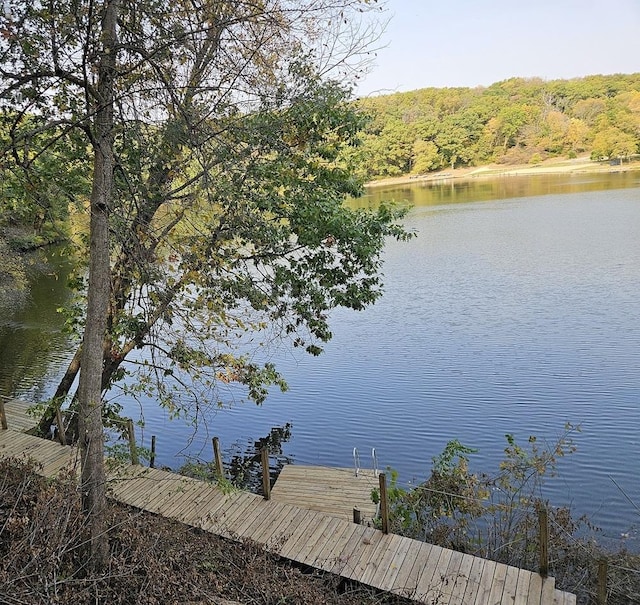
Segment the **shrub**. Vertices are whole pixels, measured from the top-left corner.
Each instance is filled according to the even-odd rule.
[[[476,451],[455,440],[450,441],[439,456],[434,457],[430,476],[416,487],[406,488],[399,485],[397,472],[392,471],[388,495],[391,531],[399,534],[533,571],[539,570],[539,510],[544,507],[548,514],[550,564],[549,573],[554,576],[558,587],[577,594],[579,603],[589,603],[596,593],[597,561],[605,556],[610,562],[609,583],[609,605],[640,602],[640,556],[624,551],[607,552],[594,538],[598,531],[585,516],[576,518],[568,507],[552,507],[543,495],[544,478],[556,475],[558,459],[576,450],[571,434],[578,429],[568,425],[564,433],[552,444],[542,444],[532,435],[524,446],[518,443],[513,435],[506,435],[506,445],[498,473],[492,476],[469,471],[469,456]],[[378,490],[374,490],[372,497],[376,503],[379,498]]]

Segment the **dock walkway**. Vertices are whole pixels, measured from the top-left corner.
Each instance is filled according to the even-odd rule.
[[[233,540],[251,540],[281,557],[424,603],[446,605],[575,605],[576,595],[556,590],[554,578],[543,578],[538,574],[374,529],[317,511],[309,510],[242,491],[223,492],[214,485],[161,470],[137,466],[126,466],[108,472],[110,496],[120,502],[173,519]],[[0,456],[30,456],[43,465],[42,473],[51,477],[64,468],[77,463],[75,449],[9,429],[0,431]]]

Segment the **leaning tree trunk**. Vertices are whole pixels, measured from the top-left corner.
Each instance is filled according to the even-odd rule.
[[[38,425],[38,431],[40,435],[44,436],[48,435],[54,422],[56,422],[56,413],[67,396],[80,370],[81,347],[77,347],[73,357],[69,364],[65,373],[59,383],[55,393],[50,402],[47,408],[40,419]]]
[[[118,0],[105,0],[102,27],[103,47],[100,58],[95,119],[94,166],[91,202],[89,277],[86,320],[81,355],[81,365],[78,392],[79,414],[79,444],[81,455],[81,488],[83,500],[83,509],[89,522],[91,566],[97,570],[105,567],[108,556],[108,546],[105,515],[106,501],[106,484],[104,463],[102,409],[102,386],[103,352],[110,298],[109,211],[112,200],[114,159],[113,144],[114,109],[114,81],[116,62],[116,29]]]

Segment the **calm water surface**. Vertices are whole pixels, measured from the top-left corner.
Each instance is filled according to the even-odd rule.
[[[11,293],[0,298],[0,379],[0,395],[6,396],[19,395],[30,401],[37,401],[51,396],[53,384],[69,358],[70,339],[63,329],[64,317],[57,310],[68,305],[71,297],[66,285],[72,265],[60,249],[50,250],[47,260],[41,254],[35,254],[27,260],[28,287],[23,292]]]
[[[574,436],[578,451],[560,462],[560,476],[549,481],[549,495],[555,504],[571,504],[614,539],[629,531],[629,541],[639,545],[635,529],[640,516],[627,499],[640,506],[640,479],[635,471],[640,453],[640,173],[584,176],[517,178],[461,183],[449,182],[373,191],[359,205],[375,205],[380,198],[410,201],[414,206],[405,223],[419,235],[409,243],[390,242],[385,254],[385,294],[376,305],[361,313],[342,311],[333,313],[334,338],[319,359],[282,351],[272,353],[292,387],[287,394],[273,393],[262,407],[240,405],[210,415],[206,428],[194,434],[192,427],[168,419],[150,405],[146,407],[144,441],[157,434],[160,463],[178,467],[186,453],[210,459],[210,436],[217,434],[225,445],[266,435],[273,426],[292,423],[292,439],[284,445],[284,453],[299,463],[350,466],[353,447],[359,447],[362,459],[375,446],[381,466],[397,468],[402,483],[426,478],[431,460],[454,437],[480,451],[471,459],[475,469],[495,472],[505,444],[504,434],[511,433],[524,442],[530,434],[554,442],[568,422],[581,425],[582,431]],[[136,404],[124,402],[130,414],[140,414]]]

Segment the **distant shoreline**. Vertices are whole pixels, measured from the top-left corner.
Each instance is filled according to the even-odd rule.
[[[624,172],[640,170],[640,160],[634,160],[616,165],[612,165],[607,161],[594,161],[586,157],[567,160],[548,160],[537,165],[526,164],[518,165],[509,165],[493,164],[477,167],[472,167],[443,170],[423,175],[406,175],[378,180],[367,183],[365,186],[369,188],[382,187],[393,185],[436,182],[453,179],[467,179],[544,174],[588,174],[604,172]]]

